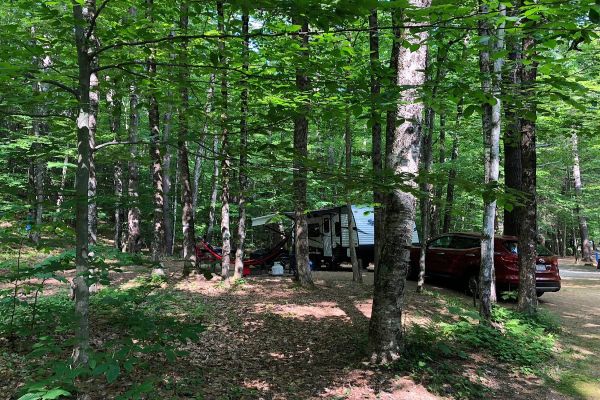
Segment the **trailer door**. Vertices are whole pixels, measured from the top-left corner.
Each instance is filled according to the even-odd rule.
[[[324,217],[322,220],[322,232],[323,254],[324,257],[332,257],[332,241],[331,226],[331,222],[330,217]]]

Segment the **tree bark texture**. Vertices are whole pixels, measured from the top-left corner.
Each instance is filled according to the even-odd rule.
[[[307,207],[307,173],[306,160],[308,156],[308,119],[307,115],[309,106],[308,101],[310,83],[303,64],[308,62],[308,50],[301,50],[298,56],[299,60],[296,69],[296,88],[305,101],[297,107],[294,118],[294,137],[293,184],[294,188],[293,197],[295,210],[294,214],[295,222],[294,229],[296,266],[300,285],[304,287],[310,287],[314,286],[309,260],[308,233],[308,225],[306,213]],[[308,29],[308,22],[295,15],[291,23],[301,26],[298,39],[302,48],[307,49],[309,44]]]
[[[86,34],[95,15],[96,8],[95,0],[87,0],[82,4],[74,3],[73,8],[75,40],[77,52],[78,76],[78,104],[79,110],[77,120],[77,150],[76,189],[76,254],[75,258],[76,270],[76,276],[72,282],[75,301],[75,314],[77,322],[72,360],[74,365],[87,365],[89,358],[89,290],[86,280],[89,274],[88,251],[88,189],[91,153],[90,144],[90,79],[92,64],[88,54],[90,49]]]
[[[509,64],[508,72],[505,82],[506,93],[504,107],[505,116],[506,120],[503,138],[504,160],[504,176],[505,190],[510,197],[521,191],[521,172],[520,129],[520,120],[516,106],[521,77],[521,45],[518,39],[509,37],[507,41],[508,49]],[[504,235],[518,235],[519,219],[519,206],[515,204],[511,207],[504,207],[504,227],[503,231]],[[516,7],[511,8],[511,14],[515,12]]]
[[[520,121],[521,133],[521,163],[522,167],[521,186],[525,197],[522,216],[520,216],[521,222],[519,229],[518,250],[519,276],[518,307],[520,311],[530,315],[537,312],[536,277],[535,273],[537,253],[536,249],[537,241],[537,204],[536,181],[537,162],[536,153],[536,124],[534,120],[524,118]],[[537,76],[537,62],[532,60],[531,64],[523,67],[521,81],[523,105],[532,115],[536,115],[535,84]],[[534,54],[535,39],[531,36],[526,36],[523,40],[523,59],[532,58]]]
[[[410,261],[410,248],[415,217],[416,201],[414,194],[397,189],[386,195],[385,210],[385,235],[378,272],[375,277],[372,315],[369,330],[369,336],[373,361],[385,363],[397,359],[401,353],[403,332],[402,323],[403,303],[405,284]],[[419,33],[416,29],[412,32],[406,29],[404,39],[413,44],[421,44],[417,51],[411,51],[403,47],[398,49],[396,69],[396,85],[404,88],[392,126],[395,126],[388,145],[387,166],[397,175],[408,175],[413,176],[418,172],[423,105],[419,98],[419,90],[425,82],[425,73],[427,49],[425,43],[429,34],[424,30]],[[431,4],[431,0],[409,0],[410,5],[419,8],[428,8]],[[414,179],[405,183],[415,188]],[[397,127],[395,120],[401,121]]]
[[[382,171],[383,167],[382,162],[382,135],[380,100],[381,86],[379,77],[380,73],[379,37],[378,26],[378,13],[376,8],[371,10],[369,17],[369,37],[370,59],[370,76],[371,110],[372,161],[375,184],[373,188],[374,216],[374,267],[376,271],[380,256],[383,220],[382,213],[383,195],[378,187],[381,180]]]
[[[182,213],[181,217],[183,234],[183,244],[184,274],[188,274],[196,262],[195,247],[195,233],[193,200],[192,183],[189,165],[189,156],[187,142],[189,133],[187,116],[189,108],[189,89],[187,83],[189,76],[186,69],[182,67],[180,75],[180,93],[181,101],[179,113],[178,158],[179,160],[179,170],[181,186],[181,197]],[[183,1],[181,5],[180,25],[180,29],[183,34],[187,34],[189,17],[189,5],[187,1]],[[182,41],[180,60],[182,65],[187,64],[187,52],[188,50],[187,41]]]
[[[424,132],[421,138],[420,159],[420,172],[425,176],[421,178],[420,184],[421,198],[419,199],[421,216],[421,235],[420,239],[421,243],[419,262],[419,271],[417,283],[417,292],[421,293],[423,290],[426,267],[426,256],[427,242],[430,236],[431,196],[432,185],[429,181],[428,175],[430,174],[433,162],[432,148],[432,144],[435,114],[432,108],[428,107],[425,111]]]
[[[482,119],[484,139],[485,169],[485,182],[483,226],[481,244],[481,261],[479,281],[479,289],[480,301],[479,312],[482,320],[489,324],[491,320],[491,314],[492,304],[495,300],[494,263],[494,240],[495,236],[496,200],[494,191],[498,184],[499,174],[499,141],[501,129],[501,101],[500,96],[503,59],[497,54],[504,49],[504,22],[500,23],[494,35],[488,21],[480,21],[480,37],[487,39],[487,45],[480,53],[480,69],[482,76],[482,91],[496,100],[494,105],[487,103],[482,105],[483,111]],[[481,5],[480,10],[483,15],[489,13],[488,5]],[[499,15],[506,14],[505,5],[499,5]],[[493,34],[496,39],[492,39]]]
[[[574,132],[571,137],[572,143],[573,165],[573,173],[575,192],[577,201],[576,214],[578,219],[581,244],[581,260],[585,263],[592,263],[592,254],[593,250],[591,247],[591,243],[589,239],[589,230],[586,217],[582,211],[580,203],[583,191],[579,155],[578,138],[577,133]]]
[[[249,17],[246,10],[242,16],[242,34],[244,38],[242,45],[242,69],[244,73],[240,85],[242,89],[240,101],[241,112],[240,123],[240,148],[239,171],[239,184],[238,207],[239,216],[238,225],[238,236],[235,260],[234,279],[241,279],[243,275],[243,269],[244,249],[246,234],[246,192],[248,187],[247,182],[247,157],[248,135],[248,126],[247,122],[248,114],[248,83],[245,77],[249,68],[249,39],[248,35],[249,29]]]
[[[223,279],[228,279],[229,275],[231,259],[230,206],[229,208],[230,192],[229,182],[231,169],[231,159],[229,146],[228,109],[228,80],[226,67],[228,63],[226,55],[224,39],[220,39],[219,44],[220,62],[223,67],[221,74],[221,116],[220,120],[221,128],[221,150],[222,162],[221,166],[222,180],[221,205],[221,230],[222,248],[221,275]],[[223,34],[225,33],[224,20],[225,22],[223,1],[217,1],[218,27],[218,31]]]
[[[150,132],[150,144],[149,149],[150,155],[153,186],[153,227],[152,232],[151,255],[152,262],[155,264],[154,273],[160,274],[164,273],[160,264],[161,259],[164,254],[165,245],[163,207],[164,198],[163,185],[163,176],[161,152],[159,147],[160,133],[160,123],[159,106],[155,88],[156,62],[152,54],[148,59],[148,73],[151,83],[148,100],[148,116]],[[153,6],[154,0],[147,0],[147,7],[148,23],[153,24]]]
[[[115,225],[114,226],[114,246],[118,249],[122,249],[124,219],[123,198],[124,187],[123,176],[123,161],[117,160],[114,167],[113,174],[114,191],[116,202],[114,212]],[[114,89],[110,89],[107,94],[106,98],[109,109],[109,120],[110,130],[113,136],[113,140],[117,141],[121,141],[121,120],[122,104],[120,99],[118,98]]]
[[[214,134],[213,139],[213,147],[212,151],[214,159],[213,164],[213,170],[211,184],[210,198],[208,218],[206,237],[208,242],[212,242],[213,238],[214,225],[215,219],[216,204],[218,195],[218,188],[220,169],[220,160],[219,153],[220,155],[219,144],[219,135]]]
[[[362,271],[357,258],[356,245],[354,238],[355,224],[352,209],[351,193],[349,188],[346,188],[346,202],[348,221],[349,249],[354,282],[362,283]],[[345,171],[347,185],[352,181],[352,138],[350,114],[350,110],[347,108],[345,119],[345,158],[346,162]]]
[[[430,236],[432,237],[438,234],[440,229],[441,217],[442,210],[444,205],[442,199],[442,195],[444,191],[444,185],[440,181],[435,184],[433,191],[433,205],[431,213],[430,228]],[[439,116],[439,135],[438,148],[439,152],[438,161],[439,166],[442,167],[446,161],[446,115],[443,111]]]
[[[206,104],[204,109],[205,115],[202,132],[201,140],[201,144],[199,145],[195,155],[194,172],[193,203],[193,209],[196,214],[197,212],[198,197],[200,189],[200,181],[202,169],[202,165],[206,151],[206,146],[208,146],[208,135],[209,121],[214,108],[213,104],[215,84],[215,75],[211,73],[210,78]]]
[[[35,228],[32,233],[31,238],[36,245],[39,244],[43,220],[44,204],[45,191],[44,188],[44,181],[47,171],[47,163],[44,157],[37,152],[42,150],[42,145],[39,141],[41,136],[48,135],[49,127],[47,121],[41,118],[34,118],[32,122],[32,129],[34,137],[34,141],[33,148],[36,152],[32,158],[33,160],[33,191],[35,198],[33,206],[35,217]],[[37,57],[34,59],[37,67],[46,73],[52,64],[50,56],[44,56],[39,62]],[[35,82],[33,88],[34,94],[40,93],[44,93],[48,91],[48,85],[41,82]],[[38,114],[42,115],[46,113],[46,106],[43,104],[37,107]],[[35,31],[32,27],[33,34]]]
[[[136,87],[133,83],[130,87],[129,106],[128,140],[132,143],[129,147],[128,176],[128,203],[129,207],[127,219],[128,232],[127,237],[127,251],[131,253],[138,253],[141,249],[141,235],[140,220],[139,197],[139,168],[137,159],[138,155],[137,147],[136,143],[138,139],[139,119],[139,113],[138,106],[139,100]]]
[[[90,138],[89,137],[91,150],[88,189],[88,199],[89,197],[88,210],[89,215],[88,224],[89,245],[95,245],[97,242],[97,232],[98,218],[97,201],[96,197],[97,193],[97,184],[95,160],[95,152],[94,152],[96,140],[97,123],[99,107],[99,81],[97,72],[92,71],[98,67],[98,59],[95,57],[90,60],[92,69],[90,73],[90,114],[89,118]],[[91,52],[97,48],[97,39],[92,34],[88,40]]]
[[[166,111],[163,117],[163,125],[162,140],[164,151],[164,155],[162,159],[163,178],[162,182],[163,190],[163,213],[164,225],[165,247],[165,254],[169,256],[173,256],[174,240],[174,212],[173,205],[171,201],[172,195],[172,170],[173,152],[171,144],[172,115],[173,111],[173,106],[170,102],[166,107]]]
[[[69,156],[65,155],[62,169],[61,173],[60,190],[57,198],[56,205],[56,215],[60,215],[61,211],[62,203],[63,205],[67,178],[68,166]],[[57,219],[57,217],[54,217],[55,222]]]

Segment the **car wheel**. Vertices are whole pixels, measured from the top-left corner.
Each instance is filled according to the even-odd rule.
[[[545,292],[541,291],[537,291],[536,294],[538,298],[542,296]]]
[[[473,274],[468,277],[467,284],[467,292],[472,296],[478,296],[479,292],[479,282],[478,275],[474,274]]]

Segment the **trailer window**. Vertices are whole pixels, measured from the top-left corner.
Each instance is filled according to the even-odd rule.
[[[320,237],[320,227],[318,223],[308,224],[308,236],[311,237]]]
[[[328,218],[324,218],[323,221],[323,233],[328,234],[330,231],[330,219]]]

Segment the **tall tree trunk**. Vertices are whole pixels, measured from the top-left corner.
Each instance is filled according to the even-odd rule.
[[[350,189],[347,186],[346,191],[346,203],[348,219],[349,249],[354,282],[362,283],[362,271],[357,258],[356,245],[354,238],[354,234],[355,228]],[[350,116],[351,117],[350,111],[347,107],[345,118],[345,159],[346,163],[345,167],[346,181],[348,186],[352,181],[352,177],[351,173],[352,169],[352,137]]]
[[[383,234],[383,229],[382,206],[384,197],[377,185],[381,182],[382,168],[382,161],[381,148],[382,136],[380,97],[381,88],[379,76],[380,72],[378,18],[378,13],[376,8],[371,10],[369,17],[369,36],[370,58],[370,80],[371,102],[371,119],[372,151],[372,161],[375,184],[373,188],[374,216],[374,267],[376,271],[379,262],[381,249],[381,241]]]
[[[213,170],[211,183],[210,200],[207,226],[206,237],[208,242],[212,242],[213,238],[216,205],[218,193],[218,188],[220,168],[219,147],[219,135],[214,134],[213,139],[213,155],[214,159],[213,164]]]
[[[72,360],[74,365],[87,365],[89,358],[89,289],[86,280],[89,274],[88,253],[88,187],[91,152],[90,145],[90,80],[92,64],[89,54],[89,42],[86,38],[86,33],[90,29],[96,10],[95,0],[86,0],[82,3],[73,2],[74,30],[77,53],[78,75],[78,103],[79,111],[77,121],[77,152],[78,150],[76,177],[76,254],[75,258],[76,274],[72,284],[75,298],[75,313],[77,324]]]
[[[114,192],[116,201],[114,213],[115,224],[114,235],[114,246],[118,249],[122,248],[124,218],[123,201],[123,191],[124,187],[123,180],[123,163],[120,159],[115,162],[113,174]],[[121,141],[121,118],[122,106],[121,99],[117,97],[114,88],[107,92],[106,98],[109,109],[109,123],[111,132],[115,141]]]
[[[178,208],[179,190],[178,192],[179,186],[180,176],[179,172],[179,168],[176,168],[175,179],[174,183],[172,187],[174,188],[174,192],[172,198],[172,203],[171,212],[173,216],[173,232],[176,232],[177,228],[176,223],[177,225],[177,212]],[[172,241],[171,246],[174,247],[175,245],[175,235],[172,235]],[[176,155],[174,165],[179,166],[177,154],[179,153],[175,153]]]
[[[484,139],[485,169],[485,177],[486,191],[484,195],[484,206],[483,225],[481,245],[481,261],[479,281],[480,307],[479,312],[484,323],[490,323],[492,304],[495,300],[494,263],[494,241],[495,233],[496,201],[494,191],[498,184],[499,172],[499,142],[501,127],[501,102],[500,98],[503,58],[498,55],[504,48],[504,21],[499,25],[494,35],[488,21],[480,21],[480,36],[488,41],[488,45],[480,53],[480,69],[482,76],[482,91],[496,100],[494,106],[488,103],[482,104],[483,112],[482,118]],[[481,5],[480,10],[483,15],[489,13],[488,5]],[[506,15],[505,5],[500,4],[499,9],[499,15]],[[492,39],[493,34],[496,38],[495,43]]]
[[[384,363],[397,359],[401,353],[403,300],[406,278],[410,261],[409,249],[411,244],[415,218],[416,200],[412,193],[396,189],[386,195],[385,216],[385,235],[378,272],[375,277],[373,307],[369,330],[369,336],[373,360]],[[427,48],[425,44],[428,37],[427,30],[415,34],[407,30],[404,39],[413,45],[420,44],[418,50],[412,51],[404,47],[397,49],[397,62],[393,65],[396,78],[396,84],[400,87],[410,87],[403,91],[395,116],[392,121],[393,130],[387,146],[389,150],[387,157],[387,166],[397,175],[415,175],[418,171],[422,117],[424,106],[419,100],[419,90],[425,82],[425,73]],[[431,4],[431,0],[410,0],[409,3],[416,8],[428,8]],[[396,14],[392,24],[397,25],[400,21]],[[413,187],[417,186],[414,180],[407,183]],[[420,25],[408,22],[404,25]],[[401,121],[396,127],[396,121]]]
[[[536,127],[535,118],[520,120],[521,132],[521,158],[522,170],[521,185],[525,198],[522,215],[520,215],[521,224],[519,228],[518,252],[519,274],[518,309],[527,314],[533,314],[537,312],[536,278],[537,212],[536,175],[537,168],[536,147]],[[530,34],[523,39],[523,60],[532,61],[528,66],[525,62],[521,73],[522,101],[525,108],[532,116],[537,114],[535,84],[537,76],[537,62],[533,61],[534,55],[535,39]]]
[[[129,147],[128,176],[128,203],[129,207],[127,221],[128,228],[127,241],[127,251],[131,253],[138,253],[141,249],[140,209],[139,208],[139,168],[137,159],[138,155],[136,143],[138,139],[139,119],[139,114],[138,105],[139,101],[136,87],[133,83],[130,88],[129,105],[128,139],[132,143]]]
[[[57,198],[56,205],[56,212],[57,216],[54,217],[54,221],[56,221],[58,216],[61,212],[61,208],[64,201],[64,197],[66,185],[68,168],[68,164],[69,156],[65,155],[62,169],[61,173],[60,190]]]
[[[306,160],[308,156],[308,120],[307,116],[309,105],[305,103],[297,107],[294,118],[294,138],[293,183],[294,189],[293,193],[295,226],[295,256],[299,282],[302,287],[310,287],[314,286],[309,259],[308,234],[308,225],[306,213],[307,205],[307,173]],[[309,79],[306,73],[306,65],[309,56],[308,51],[309,40],[308,33],[308,22],[305,18],[295,15],[291,18],[293,24],[301,26],[299,33],[300,46],[304,49],[299,52],[296,70],[296,88],[301,95],[308,96],[310,85]]]
[[[46,163],[41,155],[35,154],[35,160],[33,163],[33,182],[35,197],[34,205],[35,225],[31,238],[36,245],[39,244],[43,219],[44,189],[44,178],[46,174]],[[47,134],[47,122],[36,120],[33,123],[33,131],[36,142],[43,135]],[[37,150],[42,150],[37,142],[34,148]]]
[[[162,161],[163,175],[162,185],[163,187],[163,213],[164,225],[165,247],[165,254],[169,256],[173,256],[174,246],[174,214],[171,202],[172,194],[172,181],[171,181],[173,153],[171,143],[171,138],[172,116],[173,107],[170,102],[166,107],[167,109],[163,117],[163,126],[162,139],[164,154]]]
[[[459,150],[459,134],[463,117],[463,110],[464,98],[461,98],[457,104],[456,113],[456,118],[452,135],[453,141],[451,155],[451,166],[448,175],[448,182],[446,192],[446,198],[444,207],[444,211],[442,232],[445,233],[449,232],[452,221],[452,212],[454,200],[455,184],[457,173],[456,163],[458,158]],[[461,59],[465,59],[467,56],[467,38],[463,43],[462,55]]]
[[[443,207],[442,195],[444,190],[443,183],[439,182],[434,186],[433,195],[433,199],[430,226],[430,236],[434,236],[438,234],[440,229],[441,215],[441,211]],[[441,168],[446,161],[446,116],[443,111],[439,116],[439,152],[438,163]]]
[[[90,163],[88,189],[88,199],[89,197],[88,211],[89,215],[88,220],[88,232],[90,245],[95,245],[97,242],[97,227],[98,223],[97,206],[97,184],[95,160],[95,151],[94,153],[96,139],[97,121],[99,105],[99,88],[98,74],[95,72],[91,72],[90,81],[90,114],[89,118],[90,138],[90,149],[92,149]],[[98,60],[95,58],[91,60],[93,70],[98,67]],[[93,39],[89,39],[93,43]],[[95,48],[95,46],[90,47]]]
[[[521,53],[519,39],[515,37],[509,36],[509,40],[507,41],[510,64],[509,72],[505,80],[506,94],[506,100],[504,106],[506,122],[503,139],[504,145],[504,177],[505,189],[508,195],[514,196],[516,192],[521,192],[521,172],[520,129],[520,120],[516,106],[517,91],[520,85]],[[504,206],[504,227],[503,231],[504,235],[510,235],[514,236],[518,235],[519,219],[518,215],[520,207],[514,205]],[[516,6],[511,8],[511,15],[513,15],[518,11]]]
[[[452,220],[452,211],[454,202],[455,180],[456,182],[457,170],[456,163],[458,159],[459,151],[459,141],[458,130],[462,113],[462,106],[460,103],[457,109],[457,119],[455,124],[455,128],[452,134],[453,140],[452,138],[451,165],[448,175],[448,181],[446,189],[446,199],[444,205],[444,210],[442,232],[445,233],[449,232]]]
[[[189,274],[196,261],[195,250],[195,232],[194,217],[192,184],[189,165],[189,157],[187,145],[187,141],[189,133],[188,128],[187,114],[189,109],[189,91],[187,83],[189,76],[186,68],[181,68],[180,79],[181,86],[180,91],[181,103],[179,113],[179,126],[178,147],[179,171],[181,186],[182,221],[183,239],[184,275]],[[187,35],[189,18],[189,2],[186,0],[181,3],[180,30],[183,35]],[[180,61],[181,65],[187,65],[187,41],[183,41],[181,47]]]
[[[153,226],[151,250],[151,258],[154,265],[154,274],[164,274],[161,263],[161,259],[164,254],[165,243],[164,230],[163,204],[164,200],[163,185],[163,175],[161,154],[159,146],[160,134],[160,125],[159,106],[156,91],[157,90],[155,78],[156,72],[156,63],[153,53],[148,59],[148,74],[150,78],[150,86],[148,102],[148,116],[150,132],[150,156],[152,163],[152,175],[154,196],[153,197]],[[154,0],[146,0],[148,21],[150,24],[154,24],[153,13],[153,6]]]
[[[229,183],[231,163],[229,144],[228,113],[228,84],[227,71],[226,67],[228,63],[225,50],[225,40],[220,38],[219,43],[220,63],[223,68],[221,76],[221,146],[222,163],[221,168],[222,173],[221,212],[221,228],[222,248],[221,275],[224,280],[229,278],[231,251],[230,216],[229,201],[230,194],[229,191]],[[217,1],[218,26],[218,30],[221,34],[225,34],[223,1]]]
[[[242,34],[244,38],[242,46],[242,69],[243,73],[240,85],[242,89],[240,101],[241,110],[240,125],[240,149],[239,172],[239,184],[238,207],[239,214],[238,229],[238,240],[235,259],[234,279],[241,279],[243,275],[243,269],[244,249],[246,234],[246,208],[247,172],[247,161],[248,127],[247,123],[248,113],[248,83],[246,77],[249,67],[249,16],[245,8],[242,17]]]
[[[398,86],[398,60],[400,49],[400,44],[402,39],[401,18],[401,12],[397,10],[392,10],[392,20],[394,40],[392,41],[389,68],[394,78],[394,85]],[[385,149],[385,156],[382,167],[386,169],[386,173],[391,168],[388,162],[392,149],[392,144],[396,128],[398,110],[397,106],[393,108],[388,107],[386,114]],[[380,232],[381,236],[378,247],[379,259],[381,259],[381,253],[384,245],[385,225],[385,207],[387,199],[382,192],[381,225]],[[378,276],[379,272],[379,262],[374,271],[374,283],[379,280]]]
[[[423,290],[426,262],[426,252],[427,242],[431,235],[431,229],[432,210],[433,206],[431,197],[433,186],[430,181],[430,177],[433,161],[433,135],[435,119],[435,112],[432,105],[425,110],[424,133],[421,139],[421,160],[420,173],[425,176],[420,181],[420,190],[422,195],[420,199],[421,223],[421,248],[419,262],[419,275],[417,285],[417,291],[419,294]],[[438,88],[441,81],[445,75],[445,68],[444,64],[449,46],[447,47],[439,48],[436,58],[436,69],[435,76],[432,72],[432,67],[428,60],[427,71],[432,84],[431,95],[431,99],[432,103],[436,100]]]
[[[200,180],[202,169],[202,164],[204,156],[206,152],[206,146],[208,146],[208,132],[209,122],[213,109],[214,88],[215,82],[215,74],[211,74],[210,78],[206,104],[204,110],[205,114],[205,118],[202,131],[202,134],[198,148],[195,155],[194,174],[193,201],[193,208],[196,218],[197,210],[198,198],[200,187]]]
[[[36,152],[32,157],[33,163],[33,186],[35,198],[34,204],[35,224],[35,228],[31,236],[33,242],[37,245],[40,239],[43,220],[44,204],[44,180],[47,170],[47,164],[44,157],[37,152],[43,148],[39,141],[40,137],[48,134],[48,123],[43,119],[39,118],[35,118],[32,122],[32,129],[34,137],[34,144],[33,148]],[[50,68],[52,63],[49,56],[44,56],[41,60],[36,62],[36,66],[46,72]],[[48,88],[47,84],[40,82],[35,82],[33,89],[34,93],[42,93],[47,92]],[[45,114],[46,105],[41,105],[36,107],[40,115]],[[35,34],[35,29],[32,27],[32,33]]]
[[[573,132],[572,137],[573,170],[573,174],[576,198],[576,214],[578,219],[581,244],[581,260],[585,263],[592,263],[592,252],[591,243],[589,239],[589,232],[587,220],[581,209],[581,199],[583,188],[581,176],[577,133]]]
[[[420,171],[426,178],[421,177],[420,184],[421,198],[419,199],[421,216],[421,241],[419,263],[419,272],[417,284],[417,292],[421,293],[423,290],[426,267],[426,257],[427,243],[430,236],[431,196],[432,185],[429,181],[429,175],[431,171],[433,161],[432,152],[432,140],[435,114],[432,108],[428,107],[425,111],[424,132],[421,139]]]

